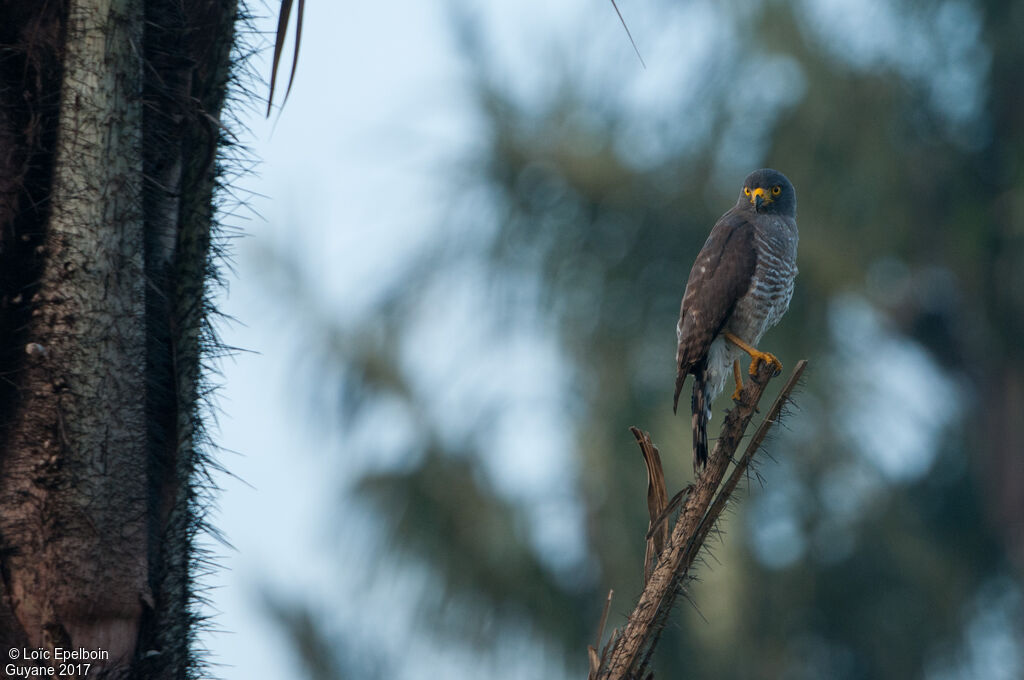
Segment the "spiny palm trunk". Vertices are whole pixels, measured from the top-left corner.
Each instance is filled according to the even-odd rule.
[[[21,378],[23,390],[9,441],[0,491],[3,507],[0,528],[11,552],[4,564],[13,611],[33,647],[80,645],[108,649],[114,659],[131,659],[144,601],[152,601],[146,578],[146,507],[144,389],[145,334],[141,197],[142,180],[140,68],[132,68],[132,45],[141,44],[141,13],[138,0],[73,0],[67,17],[64,68],[50,213],[43,248],[43,270],[28,331],[28,357]]]
[[[198,405],[215,182],[215,157],[237,7],[234,2],[163,0],[74,0],[28,3],[0,2],[0,36],[6,56],[0,58],[0,228],[0,332],[0,370],[7,379],[0,391],[0,558],[4,595],[0,604],[0,643],[15,647],[104,650],[98,666],[117,677],[191,677],[198,667],[190,646],[194,630],[194,535],[202,519],[196,484],[201,474]]]

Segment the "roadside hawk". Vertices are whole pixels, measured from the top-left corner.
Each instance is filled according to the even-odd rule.
[[[745,353],[752,357],[748,373],[755,374],[761,361],[771,362],[781,371],[781,363],[773,355],[755,349],[764,332],[778,322],[787,310],[794,290],[798,236],[796,220],[796,197],[793,185],[781,172],[761,168],[746,177],[736,204],[717,221],[691,269],[682,301],[678,325],[677,374],[673,404],[674,413],[687,375],[693,374],[692,417],[694,464],[696,470],[703,468],[708,458],[707,424],[711,416],[711,403],[723,390],[730,370],[737,385],[732,399],[738,399],[742,385],[739,358]]]

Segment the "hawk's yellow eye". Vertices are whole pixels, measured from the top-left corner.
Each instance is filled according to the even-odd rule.
[[[771,192],[773,196],[778,196],[781,192],[781,187],[778,185],[772,187]]]
[[[744,190],[744,194],[748,196],[751,194],[751,190],[749,188],[745,187]]]

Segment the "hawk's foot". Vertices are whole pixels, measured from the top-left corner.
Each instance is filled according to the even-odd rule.
[[[726,339],[739,347],[751,356],[751,363],[749,369],[749,375],[756,375],[760,362],[766,362],[771,363],[777,372],[781,372],[782,368],[781,362],[773,355],[766,352],[762,352],[745,342],[733,333],[727,332],[724,335]],[[734,363],[734,372],[737,366]]]
[[[733,367],[734,378],[736,386],[731,398],[734,401],[739,401],[743,386],[742,377],[742,373],[740,367],[739,360],[734,360]]]
[[[749,374],[753,376],[757,374],[760,363],[764,362],[772,364],[776,373],[781,373],[782,369],[782,363],[772,354],[755,350],[751,354],[752,357],[749,369]]]

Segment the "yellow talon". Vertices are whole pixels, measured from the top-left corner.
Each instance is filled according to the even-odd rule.
[[[760,351],[745,342],[737,336],[727,331],[724,335],[726,339],[739,347],[751,356],[751,363],[749,369],[749,375],[757,375],[758,366],[762,362],[767,362],[772,364],[777,372],[781,372],[782,368],[782,364],[775,356],[769,353]],[[734,372],[738,370],[737,366],[734,362]]]
[[[741,369],[740,368],[739,359],[734,360],[733,367],[734,377],[736,388],[731,397],[733,401],[739,401],[743,386]]]
[[[752,359],[749,369],[750,375],[756,375],[760,362],[766,362],[772,364],[777,373],[781,372],[782,368],[782,364],[774,355],[765,352],[763,353],[755,350],[756,354],[751,354]]]

